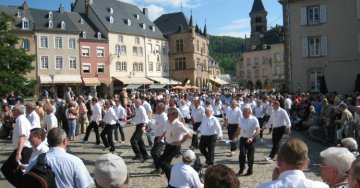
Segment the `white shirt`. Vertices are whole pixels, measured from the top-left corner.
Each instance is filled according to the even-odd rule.
[[[49,130],[55,127],[58,127],[58,122],[56,116],[55,117],[54,113],[50,113],[52,114],[46,115],[45,116],[44,120],[47,131],[51,131]]]
[[[269,117],[270,116],[273,109],[272,105],[268,103],[266,103],[266,113]]]
[[[219,122],[217,118],[213,116],[209,116],[211,117],[204,117],[200,126],[198,130],[201,134],[201,135],[205,136],[209,136],[214,135],[216,134],[218,138],[223,136],[222,131],[222,130]]]
[[[283,109],[279,107],[279,109],[278,110],[274,110],[272,111],[269,119],[267,125],[266,123],[266,127],[270,127],[268,126],[273,125],[273,128],[284,126],[287,126],[285,127],[289,128],[291,127],[291,123],[288,115],[286,111]]]
[[[29,162],[30,164],[33,160],[37,159],[37,158],[40,154],[48,152],[49,148],[44,141],[40,144],[40,145],[36,147],[32,147],[32,152]]]
[[[101,121],[102,117],[101,114],[101,108],[99,103],[96,103],[93,107],[92,118],[91,116],[91,121],[98,122],[96,121]]]
[[[126,111],[124,107],[121,107],[123,106],[119,104],[119,105],[115,107],[115,111],[118,119],[125,119],[126,115]]]
[[[329,186],[322,182],[318,181],[314,181],[306,178],[305,174],[300,170],[289,170],[280,174],[280,175],[279,179],[271,182],[261,184],[258,188],[328,188]]]
[[[135,108],[135,115],[132,120],[136,124],[134,125],[141,124],[147,124],[149,120],[148,117],[148,116],[145,109],[143,105],[141,105],[137,108]]]
[[[242,117],[240,120],[239,124],[240,130],[241,128],[240,137],[246,138],[249,138],[253,136],[256,131],[257,128],[260,128],[259,123],[257,118],[251,115],[250,114],[249,118]]]
[[[179,108],[179,109],[183,116],[187,119],[191,119],[189,105],[188,107],[185,103],[185,105],[181,105]]]
[[[14,130],[13,128],[12,143],[13,149],[17,149],[18,148],[18,144],[21,136],[26,136],[24,146],[25,147],[31,148],[31,145],[28,139],[30,135],[30,131],[32,128],[30,123],[23,113],[22,115],[19,115],[16,119],[16,124]]]
[[[242,110],[241,112],[240,108],[237,107],[233,109],[232,107],[227,113],[228,124],[238,124],[240,119],[242,116]]]
[[[215,103],[212,107],[214,112],[214,115],[221,115],[222,113],[222,107],[220,103],[216,105]]]
[[[38,114],[37,114],[35,110],[33,111],[29,114],[28,114],[27,118],[31,124],[32,128],[39,128],[41,127],[40,122],[40,118]]]
[[[172,122],[167,121],[166,131],[165,135],[166,139],[166,142],[170,144],[174,142],[182,140],[183,137],[187,134],[189,134],[189,132],[183,124],[177,119],[176,119]]]
[[[157,137],[161,136],[165,133],[167,124],[167,119],[168,121],[167,115],[164,111],[163,113],[159,115],[157,114],[155,117],[155,123],[153,128],[155,137]]]
[[[285,110],[290,110],[291,108],[292,102],[290,98],[286,98],[284,101],[284,106]]]
[[[257,107],[259,106],[255,106],[254,109],[254,113],[255,117],[259,118],[263,118],[265,114],[263,106]]]
[[[182,188],[201,188],[204,186],[201,182],[198,174],[191,166],[183,163],[184,162],[179,162],[174,165],[171,170],[171,174],[169,184],[170,185],[173,187]]]
[[[147,114],[151,116],[152,112],[151,105],[145,100],[144,99],[143,105],[145,109]]]
[[[203,118],[205,115],[205,110],[202,106],[198,106],[198,108],[196,108],[195,105],[191,113],[193,120],[195,123],[200,122],[201,122]]]
[[[111,107],[107,109],[105,114],[103,120],[105,123],[106,124],[112,125],[116,124],[117,120],[118,119],[114,109],[115,108]]]

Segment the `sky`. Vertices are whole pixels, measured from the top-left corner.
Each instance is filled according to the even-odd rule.
[[[162,14],[178,12],[182,11],[189,18],[192,12],[194,22],[198,24],[200,28],[204,28],[206,22],[208,33],[212,35],[227,36],[240,37],[244,38],[245,36],[249,37],[250,29],[250,21],[249,12],[251,11],[253,0],[121,0],[121,1],[137,5],[141,10],[145,7],[149,9],[149,16],[152,21],[159,17]],[[268,23],[268,28],[274,27],[277,25],[283,25],[282,16],[282,8],[278,1],[279,0],[262,0],[265,8],[268,13],[267,19]],[[27,0],[28,7],[51,10],[58,10],[60,3],[64,6],[66,11],[70,11],[70,4],[76,0]],[[0,6],[6,6],[11,5],[20,6],[23,2],[23,0],[0,0]]]

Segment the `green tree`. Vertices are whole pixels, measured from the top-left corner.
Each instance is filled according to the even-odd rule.
[[[2,13],[0,16],[0,83],[0,93],[6,94],[13,90],[23,96],[29,96],[33,93],[34,85],[37,82],[34,80],[29,80],[24,76],[29,72],[34,69],[30,63],[35,59],[35,55],[27,55],[24,49],[20,48],[19,49],[15,48],[15,47],[19,40],[19,38],[10,32],[9,28],[9,24],[12,18]]]

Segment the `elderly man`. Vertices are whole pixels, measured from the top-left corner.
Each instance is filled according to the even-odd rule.
[[[360,188],[360,158],[358,158],[352,163],[351,168],[349,172],[349,180],[348,178],[349,186],[351,188]]]
[[[335,120],[335,124],[336,122],[338,125],[338,127],[342,128],[341,134],[338,134],[337,137],[338,140],[342,140],[341,139],[344,135],[345,137],[350,136],[350,124],[353,120],[353,116],[351,112],[348,110],[348,106],[344,103],[340,103],[338,106],[338,109],[341,113],[341,119],[339,120]]]
[[[341,146],[348,149],[354,156],[356,159],[359,156],[358,147],[357,141],[354,138],[348,137],[349,138],[345,138],[341,140],[340,146]]]
[[[24,116],[25,111],[25,107],[22,105],[15,105],[12,111],[13,117],[16,121],[15,127],[13,131],[12,140],[12,144],[14,151],[5,162],[1,168],[3,174],[10,183],[16,187],[20,181],[20,179],[23,173],[18,167],[22,164],[28,164],[32,152],[31,145],[28,139],[30,135],[31,125],[27,118]]]
[[[55,176],[55,180],[57,187],[66,187],[70,188],[83,187],[88,187],[94,183],[87,169],[82,160],[78,157],[70,154],[66,152],[66,148],[68,144],[66,133],[62,129],[58,128],[53,128],[48,132],[47,139],[50,148],[46,155],[46,163],[52,170]],[[36,160],[30,163],[25,173],[29,172],[32,168],[37,162]]]
[[[191,167],[191,164],[195,161],[196,157],[195,153],[190,150],[188,150],[183,153],[182,162],[180,162],[174,165],[171,170],[171,175],[169,183],[169,187],[171,188],[176,187],[192,187],[200,188],[204,187],[200,180],[198,173]]]
[[[95,97],[91,99],[91,105],[93,106],[91,120],[89,126],[87,127],[85,136],[83,140],[85,142],[87,142],[91,131],[93,128],[96,136],[96,145],[99,145],[100,143],[100,137],[98,129],[99,129],[99,123],[102,119],[102,114],[101,107],[98,101],[98,98]]]
[[[318,181],[314,181],[306,178],[306,177],[303,171],[308,168],[310,162],[308,156],[308,147],[304,142],[299,139],[292,139],[294,140],[289,140],[282,145],[279,151],[277,158],[277,166],[274,170],[275,174],[273,173],[274,181],[269,182],[261,184],[258,188],[270,188],[291,187],[298,188],[296,187],[307,188],[328,188],[328,186],[322,182]]]
[[[239,121],[242,116],[242,112],[238,106],[238,104],[236,100],[233,100],[230,105],[231,108],[227,111],[226,119],[228,124],[228,137],[230,141],[231,139],[230,146],[230,155],[232,156],[237,147],[236,146],[236,141],[233,140],[237,137],[236,132],[236,131],[238,127]]]
[[[55,127],[58,127],[58,122],[56,117],[54,113],[53,114],[54,110],[50,104],[46,104],[45,107],[45,112],[46,114],[44,120],[44,127],[47,131],[51,131],[49,130]]]
[[[26,106],[26,112],[27,116],[26,116],[29,121],[31,124],[32,128],[39,128],[41,127],[41,123],[40,118],[36,111],[36,105],[32,103],[28,103]]]
[[[348,186],[347,172],[349,171],[352,163],[355,159],[354,155],[349,151],[345,148],[337,147],[330,147],[320,153],[321,159],[320,172],[322,180],[330,186],[328,187],[335,188],[343,188]]]

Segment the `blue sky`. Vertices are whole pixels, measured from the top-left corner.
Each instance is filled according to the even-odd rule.
[[[189,18],[192,10],[194,21],[203,29],[206,20],[208,31],[211,35],[223,35],[239,37],[244,37],[245,33],[249,38],[250,26],[250,22],[249,13],[252,7],[253,0],[122,0],[122,1],[138,5],[140,9],[147,7],[149,10],[149,17],[153,20],[162,14],[183,11]],[[267,19],[268,21],[268,27],[273,27],[277,24],[282,26],[282,10],[281,6],[278,2],[278,0],[263,0],[264,6],[268,13]],[[29,7],[36,8],[53,10],[57,10],[60,4],[64,4],[65,10],[70,11],[70,4],[75,0],[27,0]],[[0,5],[21,5],[24,0],[1,0]]]

